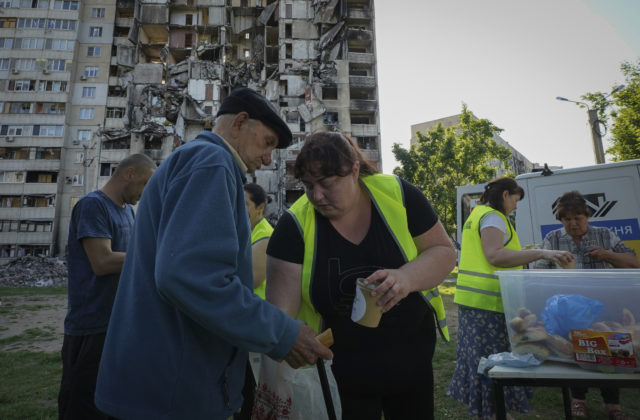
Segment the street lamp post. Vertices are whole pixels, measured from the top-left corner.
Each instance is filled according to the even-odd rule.
[[[585,106],[587,108],[589,125],[591,130],[592,144],[595,161],[598,164],[605,163],[605,158],[602,140],[602,136],[600,130],[600,124],[601,122],[598,118],[597,110],[593,109],[590,109],[587,103],[568,99],[567,98],[559,96],[555,98],[558,100],[576,103],[576,104]],[[620,85],[605,96],[605,99],[612,94],[617,92],[625,87],[625,85]]]

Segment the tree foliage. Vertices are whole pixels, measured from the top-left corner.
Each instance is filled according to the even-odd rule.
[[[598,92],[585,94],[581,98],[591,104],[593,109],[597,109],[599,119],[608,125],[612,121],[612,145],[606,151],[617,161],[640,158],[640,58],[636,63],[626,62],[621,63],[621,70],[625,77],[625,87],[613,94]],[[605,111],[609,109],[609,114]]]
[[[394,169],[394,173],[420,188],[429,199],[450,237],[454,238],[456,230],[456,186],[486,182],[496,176],[497,168],[489,163],[500,161],[505,168],[510,168],[509,159],[512,153],[509,149],[496,143],[492,137],[503,131],[487,119],[476,119],[463,103],[459,125],[444,128],[439,124],[426,133],[417,133],[418,141],[407,150],[395,143],[392,150],[395,157],[401,166]]]

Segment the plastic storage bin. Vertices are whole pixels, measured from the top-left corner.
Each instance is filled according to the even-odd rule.
[[[620,269],[616,270],[519,270],[497,271],[499,279],[508,332],[513,352],[519,354],[531,353],[538,358],[579,364],[584,367],[603,371],[640,372],[640,270]]]

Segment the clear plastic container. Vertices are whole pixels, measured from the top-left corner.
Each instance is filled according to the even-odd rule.
[[[511,346],[514,353],[523,354],[530,353],[540,359],[574,363],[586,368],[609,372],[640,372],[640,270],[634,269],[600,270],[519,270],[497,271]]]

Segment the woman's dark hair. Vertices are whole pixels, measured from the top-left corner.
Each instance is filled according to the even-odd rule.
[[[523,188],[519,186],[513,178],[505,177],[501,177],[490,181],[485,187],[484,191],[479,200],[480,203],[488,205],[493,208],[504,213],[503,192],[507,191],[511,194],[518,194],[522,197],[520,199],[524,198],[525,194]]]
[[[255,183],[248,183],[244,185],[244,190],[248,193],[251,200],[255,205],[255,206],[259,206],[260,204],[265,203],[265,205],[270,202],[270,196],[269,198],[263,188],[259,185]]]
[[[577,214],[582,214],[590,218],[591,215],[591,211],[588,207],[584,198],[580,192],[576,190],[565,192],[557,201],[557,207],[556,218],[560,220],[570,213]]]
[[[358,161],[360,165],[360,176],[372,175],[378,172],[376,166],[365,158],[355,142],[349,137],[337,132],[318,132],[308,136],[296,160],[294,170],[294,174],[296,178],[300,179],[307,173],[312,173],[316,176],[330,177],[331,176],[347,176],[351,171],[354,163]]]

